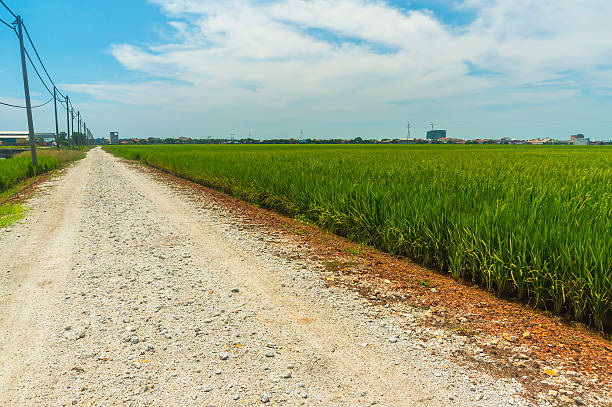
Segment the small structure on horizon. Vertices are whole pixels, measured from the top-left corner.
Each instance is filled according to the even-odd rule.
[[[574,145],[588,145],[590,144],[590,140],[589,138],[585,138],[584,134],[577,134],[575,135],[571,135],[570,139],[570,143]]]
[[[119,133],[117,132],[110,132],[110,144],[113,145],[119,144]]]

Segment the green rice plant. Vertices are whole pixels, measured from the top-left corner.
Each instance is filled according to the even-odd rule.
[[[299,216],[324,229],[391,253],[408,256],[422,264],[481,285],[499,295],[516,297],[561,314],[571,315],[603,331],[612,332],[612,147],[574,146],[446,146],[439,145],[387,146],[250,145],[190,146],[107,146],[107,151],[129,159],[133,159],[293,217]]]
[[[85,157],[85,153],[81,151],[71,150],[38,149],[38,166],[34,166],[31,161],[30,151],[24,152],[7,159],[0,160],[0,193],[4,192],[30,177],[36,176],[61,167],[72,161]]]

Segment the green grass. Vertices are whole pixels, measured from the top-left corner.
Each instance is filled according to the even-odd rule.
[[[16,155],[11,158],[0,160],[0,193],[4,192],[17,185],[21,182],[27,179],[59,168],[71,162],[83,158],[86,153],[82,151],[70,150],[38,149],[37,154],[39,163],[36,167],[32,164],[29,150]]]
[[[32,165],[29,151],[24,152],[7,159],[0,160],[0,228],[6,227],[22,218],[25,210],[20,203],[7,203],[22,190],[28,187],[37,176],[62,167],[71,162],[85,157],[84,151],[45,149],[37,149],[39,165],[36,167]]]
[[[612,147],[542,146],[274,146],[110,146],[105,149],[115,154],[142,162],[257,204],[303,219],[362,244],[373,245],[384,251],[408,256],[420,263],[483,286],[499,295],[513,297],[593,325],[600,330],[612,333]]]
[[[21,204],[8,204],[0,206],[0,229],[8,226],[22,218],[24,214],[24,210]]]

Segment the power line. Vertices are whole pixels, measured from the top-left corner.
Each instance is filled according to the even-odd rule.
[[[25,53],[29,61],[38,77],[50,95],[53,95],[53,93],[49,88],[46,83],[43,79],[33,62],[27,50],[24,48]]]
[[[0,17],[0,22],[7,26],[9,28],[14,31],[15,29],[14,27],[2,19]]]
[[[2,105],[17,108],[26,108],[28,107],[24,106],[15,105],[3,102],[0,101],[0,105]],[[42,107],[48,104],[52,101],[53,101],[53,97],[46,101],[46,102],[39,105],[33,106],[31,106],[31,108],[35,108]]]
[[[14,18],[18,18],[17,17],[9,7],[5,4],[3,0],[0,0],[0,2],[9,12]]]
[[[46,83],[43,79],[30,56],[28,51],[27,51],[24,46],[24,50],[27,57],[31,65],[38,77],[50,95],[53,95],[53,93],[49,88]],[[15,33],[19,39],[19,35],[15,30]]]
[[[50,76],[33,42],[25,24],[23,24],[26,34],[31,45],[45,73],[57,91],[61,96],[66,97],[59,90]],[[26,55],[29,61],[37,76],[49,94],[53,96],[53,93],[48,86],[40,73],[36,67],[27,49],[24,49]],[[9,26],[15,33],[18,37],[17,31],[13,27],[9,25]],[[6,8],[6,5],[0,0],[0,1]]]
[[[25,30],[26,35],[42,67],[47,76],[47,77],[56,89],[58,93],[62,96],[65,96],[59,90],[54,82],[50,76],[44,64],[41,59],[37,50],[31,38],[26,25],[24,24],[23,26]]]
[[[53,101],[59,100],[61,105],[66,107],[67,119],[67,131],[71,146],[73,143],[70,134],[74,132],[74,119],[75,109],[69,98],[60,91],[53,79],[50,75],[43,61],[31,36],[20,15],[16,15],[6,4],[4,0],[0,0],[0,4],[17,20],[12,24],[0,18],[0,23],[13,31],[19,39],[24,85],[24,89],[26,101],[26,106],[17,105],[4,102],[0,102],[1,106],[26,109],[27,111],[33,164],[37,166],[36,151],[33,136],[34,132],[33,127],[32,113],[31,109],[42,107]],[[27,60],[46,90],[52,97],[44,103],[35,106],[31,106],[29,88],[27,74]],[[43,77],[27,49],[24,45],[24,40],[23,31],[24,31],[31,47],[35,54],[37,62],[41,66],[46,78]],[[56,139],[58,131],[57,104],[55,104]],[[83,131],[88,134],[90,133],[83,121]],[[77,111],[77,116],[80,128],[81,122],[80,112]],[[49,80],[53,88],[47,84],[46,80]],[[58,94],[62,96],[58,98]]]

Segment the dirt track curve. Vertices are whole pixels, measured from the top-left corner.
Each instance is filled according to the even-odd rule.
[[[213,202],[194,204],[171,187],[96,148],[63,174],[41,186],[42,192],[30,200],[28,218],[0,236],[0,406],[241,406],[245,405],[364,406],[517,406],[534,404],[522,397],[522,384],[512,379],[498,379],[469,369],[453,355],[469,346],[462,337],[446,331],[425,330],[410,324],[427,311],[398,305],[392,309],[374,306],[346,287],[325,285],[320,265],[292,253],[297,243],[276,235],[244,228]]]

